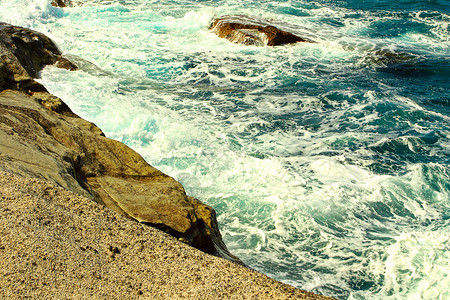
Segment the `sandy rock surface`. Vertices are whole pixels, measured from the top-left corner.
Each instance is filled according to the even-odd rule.
[[[189,246],[158,230],[126,218],[91,200],[44,181],[16,176],[0,171],[0,299],[15,299],[30,298],[37,299],[150,299],[326,299],[278,282],[256,272],[224,259],[209,255]]]

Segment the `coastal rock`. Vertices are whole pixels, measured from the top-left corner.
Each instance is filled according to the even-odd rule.
[[[51,3],[51,5],[55,7],[59,7],[63,8],[65,7],[72,6],[72,2],[69,0],[52,0]]]
[[[89,197],[123,215],[142,223],[156,227],[203,251],[239,262],[241,262],[229,253],[222,241],[213,209],[197,200],[187,196],[181,184],[172,178],[149,165],[139,154],[120,142],[106,138],[100,129],[92,123],[77,117],[62,100],[48,93],[45,88],[33,79],[45,64],[54,64],[62,60],[61,53],[53,42],[43,35],[27,29],[8,25],[3,23],[0,27],[0,67],[1,72],[0,81],[0,169],[21,176],[36,177],[48,180],[76,193]]]
[[[43,180],[16,176],[0,171],[0,299],[200,299],[204,300],[227,299],[329,299],[276,281],[260,273],[223,259],[207,254],[187,245],[160,231],[126,218],[86,198]]]
[[[240,15],[228,15],[213,19],[209,29],[220,37],[235,43],[247,45],[264,46],[276,46],[301,42],[312,42],[312,41],[298,36],[290,32],[278,28],[266,20]]]
[[[37,77],[38,73],[45,65],[54,64],[69,70],[76,70],[78,67],[63,57],[61,52],[51,39],[42,34],[32,30],[7,24],[0,22],[0,90],[5,89],[13,89],[25,91],[30,90],[44,90],[38,83],[32,79]]]

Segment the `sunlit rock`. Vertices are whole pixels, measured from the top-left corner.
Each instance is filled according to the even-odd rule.
[[[297,43],[300,42],[314,42],[308,39],[300,37],[290,32],[281,29],[275,26],[266,20],[239,15],[230,15],[213,19],[210,27],[211,31],[220,37],[228,40],[234,43],[247,45],[264,46],[274,46]]]
[[[64,8],[62,7],[72,6],[71,0],[52,0],[51,3],[51,5],[56,7],[60,7]]]
[[[49,38],[32,30],[0,23],[0,170],[26,177],[36,177],[50,181],[67,189],[88,197],[123,215],[142,223],[156,227],[203,251],[239,262],[241,262],[229,253],[221,239],[214,210],[210,207],[193,198],[187,196],[182,185],[171,177],[152,167],[137,153],[122,143],[105,137],[98,127],[74,114],[62,100],[46,91],[44,87],[34,80],[45,65],[61,62],[70,69],[70,63],[62,58],[62,54]]]

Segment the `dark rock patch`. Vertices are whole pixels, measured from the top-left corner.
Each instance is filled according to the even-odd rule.
[[[42,91],[46,89],[33,80],[38,77],[38,72],[46,65],[56,64],[57,66],[71,70],[76,70],[77,66],[66,59],[62,57],[62,53],[51,39],[42,34],[32,30],[0,22],[0,90],[9,88],[28,92],[29,90],[34,91]]]

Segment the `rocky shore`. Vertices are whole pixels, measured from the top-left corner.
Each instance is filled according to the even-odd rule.
[[[261,299],[265,298],[288,299],[320,299],[325,298],[278,282],[247,268],[228,251],[221,238],[213,209],[186,194],[181,184],[147,164],[140,155],[121,143],[107,138],[97,126],[76,116],[62,100],[48,93],[45,88],[34,80],[45,65],[53,64],[73,71],[78,67],[66,59],[51,40],[41,34],[31,30],[0,23],[0,275],[0,298],[134,298],[141,297],[151,299],[183,298],[216,299]]]
[[[85,197],[56,186],[48,181],[12,175],[4,172],[0,172],[0,298],[9,299],[147,299],[327,299],[281,283],[233,262],[200,251],[159,230],[131,220]]]
[[[87,196],[121,214],[142,223],[156,227],[169,233],[190,245],[209,253],[240,262],[230,254],[222,241],[213,209],[193,198],[187,196],[181,184],[151,166],[138,154],[122,143],[106,138],[98,127],[74,114],[62,100],[48,93],[45,88],[34,80],[39,70],[48,63],[74,70],[78,68],[64,58],[54,43],[44,35],[27,29],[0,23],[0,60],[2,72],[0,84],[1,113],[0,124],[2,130],[0,134],[2,140],[0,162],[0,169],[16,174],[44,178],[72,191]]]

